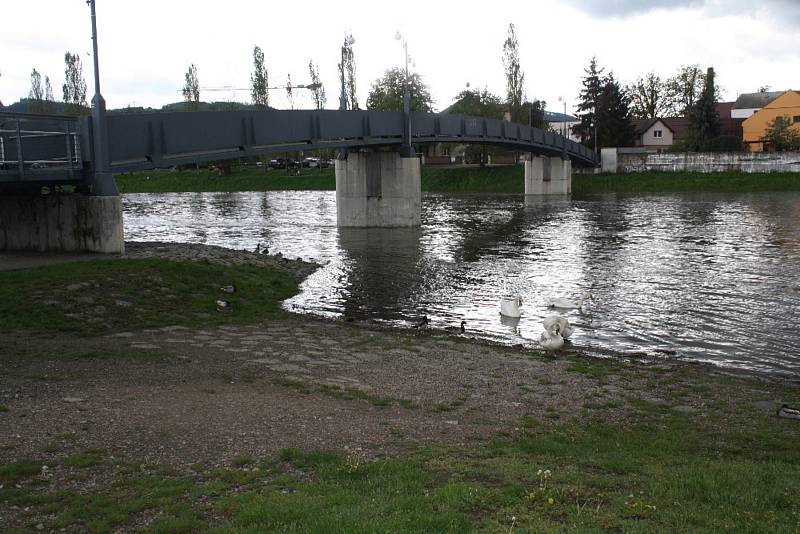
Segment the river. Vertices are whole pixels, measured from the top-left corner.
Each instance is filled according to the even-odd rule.
[[[239,249],[254,249],[258,242],[286,256],[313,259],[326,265],[304,282],[301,293],[284,304],[297,312],[407,325],[426,314],[434,327],[456,328],[463,319],[470,334],[512,344],[536,344],[549,297],[593,295],[587,312],[563,312],[576,329],[571,339],[573,347],[599,353],[709,362],[721,366],[796,376],[800,369],[800,193],[607,194],[526,200],[520,195],[423,195],[422,227],[415,229],[337,229],[334,192],[293,192],[126,194],[123,199],[126,239],[206,243]],[[517,290],[523,297],[523,315],[518,323],[500,319],[498,298],[507,290]]]

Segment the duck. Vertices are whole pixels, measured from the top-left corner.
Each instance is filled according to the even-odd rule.
[[[539,342],[542,347],[546,350],[557,350],[562,348],[564,344],[564,339],[560,333],[559,325],[556,323],[549,329],[547,329],[541,334]]]
[[[259,254],[261,251],[261,244],[259,243],[258,242],[254,252],[257,254]]]
[[[591,293],[586,293],[577,301],[568,298],[560,297],[553,298],[548,301],[548,308],[565,309],[577,309],[583,313],[585,310],[585,305],[586,301],[593,300],[593,297]]]
[[[446,328],[447,331],[453,333],[457,333],[464,334],[466,331],[466,321],[462,320],[459,327],[451,326]]]
[[[559,332],[562,338],[566,340],[571,336],[574,331],[568,320],[565,317],[555,314],[545,317],[542,323],[545,329],[549,331],[556,325],[558,325]]]
[[[787,404],[783,404],[781,408],[777,412],[777,416],[783,418],[800,419],[800,410],[794,409],[795,408],[790,408]]]
[[[220,287],[220,291],[230,294],[235,293],[237,289],[235,285],[231,284],[232,285],[228,285]]]
[[[420,328],[428,325],[429,321],[427,315],[424,315],[421,320],[413,325],[413,328]]]
[[[215,301],[217,311],[222,312],[230,311],[231,310],[231,306],[230,302],[226,300],[219,299]]]

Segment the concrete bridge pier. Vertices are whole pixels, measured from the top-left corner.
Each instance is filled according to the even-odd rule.
[[[93,196],[76,193],[70,194],[43,194],[36,192],[10,195],[0,194],[0,251],[81,252],[91,252],[121,254],[124,250],[122,206],[120,196]]]
[[[562,195],[571,193],[572,164],[568,158],[556,157],[546,157],[532,156],[525,161],[525,195]]]
[[[411,227],[420,225],[421,215],[421,170],[419,157],[403,157],[396,152],[388,151],[366,150],[358,151],[350,150],[345,159],[337,159],[335,168],[336,188],[337,226],[342,227]]]

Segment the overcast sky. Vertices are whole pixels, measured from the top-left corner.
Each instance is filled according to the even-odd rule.
[[[726,100],[768,84],[773,90],[800,89],[800,0],[544,0],[477,2],[410,1],[398,4],[370,1],[326,2],[311,0],[289,2],[178,0],[97,0],[102,92],[110,109],[130,105],[158,107],[181,99],[180,92],[189,63],[196,63],[201,88],[248,87],[254,44],[263,48],[272,85],[285,85],[289,73],[294,84],[308,83],[308,61],[318,63],[328,97],[327,108],[337,108],[340,47],[345,33],[353,33],[359,98],[363,108],[371,83],[388,68],[403,64],[402,46],[393,38],[397,29],[406,37],[415,68],[431,88],[437,110],[447,107],[466,84],[504,95],[505,89],[501,53],[509,22],[517,26],[527,96],[547,100],[549,110],[564,111],[557,98],[565,97],[570,112],[577,101],[582,73],[592,55],[626,84],[651,70],[666,78],[684,64],[714,66]],[[0,40],[0,99],[6,105],[28,95],[32,67],[51,78],[56,98],[61,100],[65,51],[80,53],[91,99],[93,88],[89,9],[84,0],[3,1],[0,11],[4,22]],[[249,91],[201,91],[201,100],[249,101]],[[284,91],[271,91],[271,106],[289,108]],[[297,93],[294,107],[311,107],[311,97]]]

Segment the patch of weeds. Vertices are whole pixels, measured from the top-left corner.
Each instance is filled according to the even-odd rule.
[[[443,403],[438,403],[433,406],[432,410],[439,412],[447,412],[452,411],[455,409],[452,405]]]
[[[375,406],[383,407],[391,405],[395,399],[390,397],[373,395],[356,388],[327,385],[322,385],[317,391],[332,397],[345,400],[364,400]]]
[[[591,378],[600,379],[613,374],[617,374],[616,364],[611,361],[598,358],[585,358],[573,360],[569,363],[566,370],[570,372],[582,374]]]
[[[68,353],[64,356],[68,359],[79,360],[114,361],[133,360],[142,360],[154,362],[167,360],[171,358],[169,354],[157,351],[130,349],[85,349]]]
[[[402,407],[406,409],[415,409],[418,407],[417,406],[412,400],[408,399],[398,399],[398,404]]]
[[[63,464],[71,467],[82,468],[94,467],[102,463],[102,455],[104,451],[96,449],[91,449],[81,453],[64,458]]]
[[[50,443],[44,448],[45,452],[50,453],[55,453],[60,451],[64,449],[63,448],[60,444],[54,443]]]
[[[243,455],[237,457],[232,460],[232,465],[236,467],[242,467],[251,465],[256,463],[256,459],[250,455]]]
[[[239,376],[240,380],[247,383],[252,383],[262,377],[258,374],[249,370],[243,370]]]
[[[0,481],[4,484],[15,484],[22,480],[36,476],[40,474],[44,462],[36,460],[24,459],[0,467]]]
[[[8,412],[9,410],[9,408],[8,407],[4,405],[0,405],[0,413],[4,412]]]
[[[538,384],[543,385],[553,385],[554,383],[553,381],[546,377],[539,377],[541,378],[537,379]]]
[[[534,428],[538,426],[538,421],[534,418],[530,416],[525,416],[521,418],[520,423],[523,428],[528,429]]]
[[[272,380],[272,383],[281,386],[291,388],[297,392],[305,394],[309,394],[313,393],[312,387],[307,383],[301,380],[296,379],[284,378],[276,378]]]

